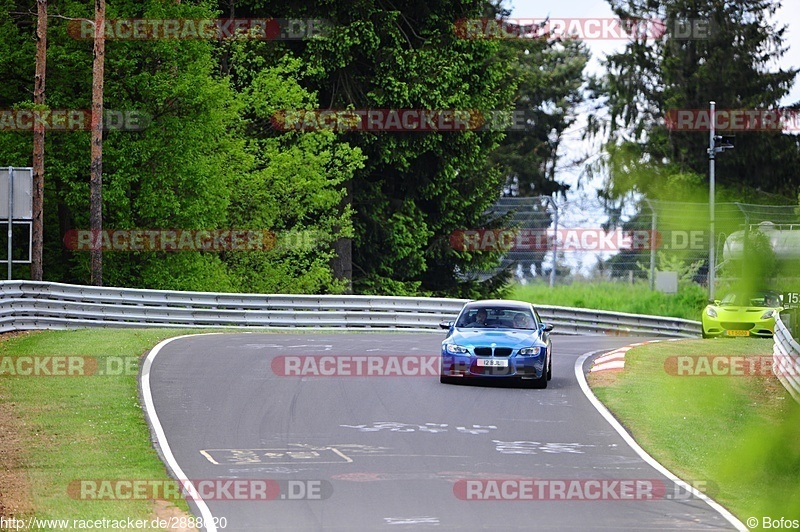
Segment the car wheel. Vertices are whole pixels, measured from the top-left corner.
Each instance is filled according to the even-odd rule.
[[[543,389],[547,388],[548,375],[547,371],[543,370],[541,377],[534,379],[530,381],[530,387],[536,389]]]
[[[550,359],[548,364],[547,373],[547,379],[548,381],[552,379],[552,360]]]
[[[440,375],[440,383],[447,384],[452,384],[452,379],[444,375]]]
[[[709,335],[705,332],[704,328],[701,333],[702,334],[702,338],[706,339],[711,338],[711,335]]]

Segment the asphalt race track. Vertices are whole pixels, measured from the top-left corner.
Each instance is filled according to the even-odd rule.
[[[358,356],[387,363],[388,358],[438,356],[443,334],[424,333],[300,334],[250,334],[198,335],[174,340],[160,348],[143,378],[143,394],[150,393],[158,424],[164,429],[157,446],[172,458],[184,475],[195,483],[217,479],[236,480],[227,491],[223,480],[213,485],[212,496],[189,504],[196,516],[213,516],[222,531],[291,530],[519,530],[542,529],[602,530],[735,529],[729,522],[707,504],[678,487],[637,455],[585,397],[574,374],[575,361],[585,352],[610,349],[638,341],[634,338],[593,336],[575,337],[553,335],[553,377],[546,390],[439,384],[438,375],[341,375],[354,369]],[[323,376],[286,375],[311,362],[304,370],[339,374]],[[337,366],[324,356],[345,357],[351,365]],[[403,371],[413,373],[414,366],[406,365]]]

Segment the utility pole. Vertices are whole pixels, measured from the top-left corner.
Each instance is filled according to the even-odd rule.
[[[717,136],[715,129],[715,101],[710,101],[710,110],[709,147],[707,151],[709,158],[709,166],[710,188],[709,192],[710,224],[709,263],[708,279],[709,287],[709,300],[713,302],[715,297],[715,272],[716,268],[715,247],[716,242],[715,229],[715,157],[716,153],[720,153],[727,149],[733,149],[732,136]]]
[[[709,177],[710,181],[709,188],[710,230],[708,281],[709,287],[709,301],[713,303],[715,295],[715,190],[715,155],[716,151],[715,142],[715,101],[710,101],[710,116],[709,147],[708,151],[709,157]]]

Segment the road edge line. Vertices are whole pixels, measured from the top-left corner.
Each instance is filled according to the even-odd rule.
[[[163,347],[175,340],[210,334],[225,334],[223,333],[202,333],[200,334],[188,334],[165,339],[160,342],[150,350],[142,366],[140,384],[145,409],[151,429],[155,436],[155,444],[164,461],[172,474],[184,486],[189,486],[194,494],[192,498],[200,513],[203,520],[203,528],[208,532],[217,532],[212,513],[205,502],[199,495],[191,482],[178,464],[172,452],[154,406],[150,382],[150,370],[155,358]]]
[[[585,353],[576,360],[574,367],[575,374],[582,391],[586,397],[600,414],[615,430],[635,453],[648,464],[667,478],[705,502],[738,530],[744,532],[749,530],[742,522],[723,506],[681,479],[675,475],[646,452],[635,440],[591,390],[584,374],[583,367],[585,361],[596,354],[606,350],[602,349]]]

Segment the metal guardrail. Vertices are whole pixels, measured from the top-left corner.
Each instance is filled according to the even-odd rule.
[[[677,318],[643,315],[588,309],[542,305],[535,305],[543,320],[553,324],[557,327],[557,331],[563,334],[602,334],[636,336],[653,336],[693,338],[699,338],[701,334],[701,322]]]
[[[0,332],[36,329],[68,329],[86,327],[255,328],[312,328],[320,330],[395,330],[422,331],[439,330],[440,321],[453,320],[467,300],[458,299],[368,296],[306,295],[268,295],[229,293],[188,292],[102,287],[31,281],[0,281]],[[600,334],[678,337],[700,337],[700,323],[681,319],[541,305],[536,305],[542,319],[553,324],[560,334]]]
[[[779,316],[777,317],[774,331],[773,364],[773,372],[778,378],[796,401],[800,402],[800,374],[798,374],[798,368],[800,368],[800,345],[791,335],[788,329]]]

